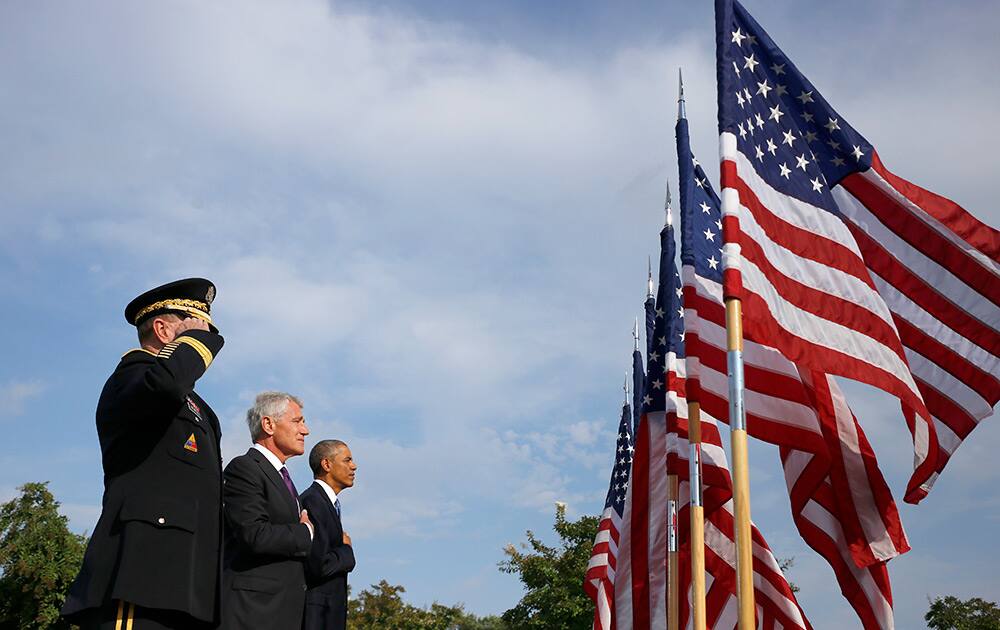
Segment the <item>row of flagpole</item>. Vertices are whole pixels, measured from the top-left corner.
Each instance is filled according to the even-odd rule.
[[[651,269],[646,304],[648,366],[642,403],[638,321],[635,327],[633,414],[637,460],[618,458],[584,588],[596,600],[595,628],[660,628],[678,629],[683,604],[689,604],[687,625],[697,630],[719,624],[751,630],[759,611],[766,627],[810,627],[764,538],[751,524],[747,415],[755,438],[779,446],[796,528],[807,544],[827,561],[864,628],[887,630],[894,626],[887,562],[910,549],[898,513],[868,440],[834,379],[839,375],[865,383],[899,398],[914,445],[914,467],[905,499],[917,504],[927,493],[959,445],[1000,401],[1000,360],[996,286],[1000,286],[1000,232],[954,203],[890,172],[867,140],[838,114],[737,0],[715,0],[721,201],[690,151],[682,76],[679,80],[677,124],[684,284],[673,287],[673,240],[669,185],[661,241],[660,285],[653,318]],[[660,322],[665,285],[686,296],[694,315],[687,323],[698,351],[688,355],[681,337],[651,335],[651,319]],[[730,425],[730,469],[714,423],[727,413]],[[682,545],[678,517],[686,501],[690,522]],[[685,373],[653,351],[653,336]],[[745,400],[744,335],[750,360],[746,367],[752,396]],[[693,186],[700,186],[701,212],[691,211]],[[632,429],[623,421],[620,440],[631,441]],[[659,399],[665,391],[676,397],[673,409]],[[687,412],[686,437],[678,412]],[[641,505],[637,517],[630,511],[633,499]],[[689,470],[674,468],[687,455]],[[667,312],[678,306],[670,293]],[[633,469],[642,483],[629,483]],[[713,580],[706,594],[706,572]]]
[[[730,433],[731,438],[734,514],[736,527],[738,624],[739,630],[751,630],[755,625],[755,605],[754,601],[747,437],[743,395],[743,349],[741,303],[738,297],[727,297],[725,301],[727,340],[727,373],[729,381]],[[706,630],[706,594],[704,540],[704,508],[702,498],[700,402],[687,399],[689,456],[690,558],[691,581],[690,585],[691,625],[694,630]],[[670,472],[667,476],[668,491],[667,508],[667,618],[668,630],[679,630],[680,569],[678,509],[680,501],[678,475]],[[687,118],[682,75],[679,70],[678,119]],[[666,224],[671,224],[673,220],[669,183],[665,202]],[[633,329],[634,351],[639,351],[639,328],[637,318]],[[652,276],[650,268],[647,300],[653,295]],[[723,213],[736,212],[723,199]],[[626,402],[629,398],[626,378],[625,392]],[[730,204],[736,201],[729,197]]]

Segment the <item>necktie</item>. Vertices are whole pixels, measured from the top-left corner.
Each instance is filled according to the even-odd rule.
[[[283,466],[280,470],[280,473],[283,479],[287,489],[289,491],[298,506],[298,496],[297,492],[288,472],[286,467]]]
[[[339,497],[338,499],[335,499],[334,506],[338,516],[339,518],[341,515],[341,509],[339,501]]]

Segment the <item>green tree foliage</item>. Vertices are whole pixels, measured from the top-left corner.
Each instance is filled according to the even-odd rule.
[[[795,558],[793,556],[781,559],[777,559],[778,564],[780,569],[787,579],[787,574],[794,565]],[[789,581],[789,586],[792,593],[797,593],[801,589],[793,582]]]
[[[361,592],[358,597],[349,601],[349,625],[352,629],[365,630],[382,630],[390,628],[403,628],[415,630],[501,630],[505,627],[499,618],[491,616],[481,618],[465,611],[463,605],[446,606],[435,602],[429,609],[419,608],[404,602],[401,595],[405,592],[404,586],[392,585],[383,580]]]
[[[924,618],[929,628],[936,630],[1000,630],[1000,608],[996,603],[977,598],[961,600],[953,596],[937,597],[930,601],[930,607]]]
[[[87,539],[69,531],[66,518],[58,513],[59,505],[47,488],[47,483],[29,483],[19,488],[21,495],[0,506],[0,630],[15,629],[70,628],[59,617],[59,611],[68,588],[80,567]]]
[[[528,629],[563,630],[590,629],[593,621],[593,603],[586,595],[582,586],[594,539],[599,527],[599,517],[584,516],[575,521],[567,521],[565,513],[565,504],[557,503],[554,529],[561,539],[558,547],[544,545],[531,531],[527,531],[528,543],[521,545],[521,551],[511,544],[504,550],[508,558],[499,564],[502,572],[518,574],[527,592],[517,605],[503,614],[502,618],[511,628]]]

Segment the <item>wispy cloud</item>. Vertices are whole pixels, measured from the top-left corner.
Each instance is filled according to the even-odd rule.
[[[29,380],[25,381],[13,381],[0,386],[0,405],[5,409],[8,416],[17,416],[24,413],[27,405],[31,400],[37,398],[46,388],[43,382],[39,380]]]

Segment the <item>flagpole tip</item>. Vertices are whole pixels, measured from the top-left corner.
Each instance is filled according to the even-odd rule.
[[[686,108],[685,103],[683,82],[682,69],[678,67],[678,78],[679,82],[678,95],[678,120],[686,119]]]
[[[647,256],[647,299],[653,299],[655,295],[654,290],[654,286],[651,268],[651,256]]]
[[[666,185],[666,192],[664,209],[665,215],[665,222],[664,227],[671,227],[673,222],[671,204],[671,196],[669,178],[667,178]]]

